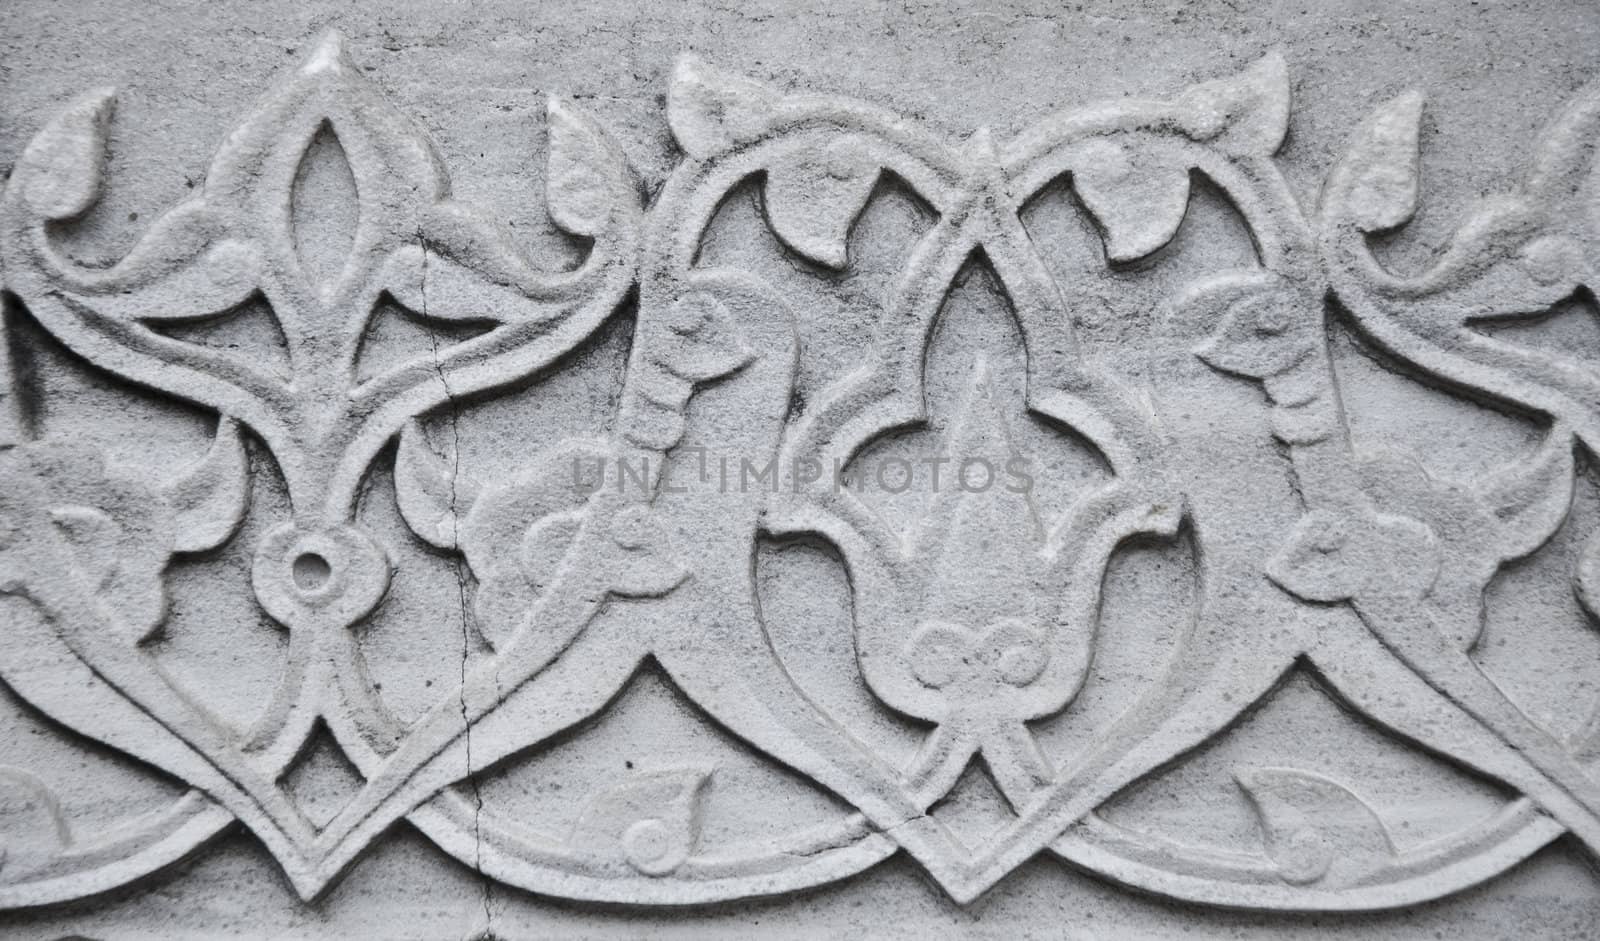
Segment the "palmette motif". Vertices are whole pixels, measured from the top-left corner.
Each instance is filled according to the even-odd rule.
[[[302,898],[314,899],[402,818],[488,879],[567,898],[670,905],[779,893],[846,878],[903,849],[958,902],[970,901],[1041,850],[1140,889],[1217,905],[1300,910],[1381,908],[1446,895],[1503,871],[1566,831],[1600,856],[1599,723],[1571,741],[1539,725],[1468,656],[1484,627],[1484,590],[1505,564],[1532,554],[1569,520],[1579,453],[1600,445],[1600,380],[1590,366],[1479,333],[1481,320],[1539,314],[1594,281],[1597,192],[1588,148],[1600,121],[1600,93],[1586,92],[1548,131],[1522,188],[1485,202],[1429,271],[1398,276],[1373,258],[1367,235],[1402,225],[1416,208],[1418,98],[1382,106],[1334,169],[1315,213],[1298,205],[1273,160],[1289,125],[1289,78],[1278,56],[1166,99],[1132,100],[1055,114],[1010,141],[981,130],[955,142],[859,101],[787,94],[686,57],[671,78],[666,115],[684,157],[647,207],[616,143],[569,104],[549,104],[547,207],[556,226],[586,243],[574,271],[540,272],[488,215],[455,199],[433,145],[363,77],[331,36],[228,137],[199,191],[158,220],[124,259],[105,269],[75,264],[53,234],[96,202],[112,96],[100,91],[74,102],[27,147],[0,203],[4,286],[53,339],[93,366],[216,414],[215,442],[203,459],[159,482],[133,478],[81,443],[29,439],[12,389],[0,453],[0,592],[7,596],[0,680],[39,712],[190,787],[168,810],[81,843],[44,782],[24,769],[0,770],[4,818],[39,838],[0,858],[0,906],[27,906],[80,897],[146,878],[239,822],[265,844]],[[1222,191],[1254,238],[1256,265],[1214,274],[1173,299],[1168,313],[1211,330],[1181,368],[1261,385],[1293,498],[1255,515],[1228,475],[1208,474],[1188,410],[1086,352],[1073,325],[1085,289],[1054,271],[1023,221],[1026,206],[1064,179],[1096,225],[1111,266],[1151,257],[1179,232],[1197,173]],[[1117,795],[1204,747],[1302,670],[1378,728],[1519,793],[1491,816],[1424,843],[1400,843],[1355,783],[1292,767],[1238,767],[1237,783],[1261,822],[1258,852],[1196,846],[1120,825],[1101,810]],[[716,764],[636,770],[592,796],[561,838],[485,799],[480,779],[583,731],[644,668],[657,673],[745,747],[792,770],[849,808],[734,844],[703,845],[704,820],[718,799]],[[927,355],[953,282],[977,262],[1008,297],[1024,352],[1019,371],[978,355],[942,440],[943,455],[1006,466],[1024,424],[1087,443],[1106,471],[1063,502],[946,488],[907,530],[857,489],[824,478],[907,429],[931,428]],[[253,724],[225,722],[174,681],[143,646],[163,624],[169,560],[227,545],[251,510],[251,438],[282,474],[293,513],[251,547],[253,597],[289,637],[285,669]],[[855,222],[891,178],[932,212],[884,301],[856,368],[799,394],[809,318],[757,271],[702,260],[706,234],[733,191],[755,180],[770,230],[802,265],[847,272]],[[1469,485],[1432,476],[1413,454],[1361,450],[1352,440],[1332,368],[1327,323],[1330,296],[1371,343],[1443,384],[1544,417],[1543,445],[1497,474]],[[357,636],[405,569],[356,513],[365,479],[388,452],[404,524],[458,568],[461,604],[439,612],[440,628],[481,637],[483,648],[417,717],[399,718],[373,679]],[[589,436],[547,444],[508,479],[488,479],[430,442],[425,422],[532,377],[561,370],[636,288],[638,315],[614,418]],[[919,745],[899,762],[807,685],[772,640],[753,559],[763,541],[811,539],[833,548],[850,576],[853,666],[877,707],[914,721]],[[1104,580],[1115,551],[1135,538],[1189,542],[1204,569],[1191,610],[1147,684],[1073,753],[1044,742],[1041,723],[1072,715],[1095,664]],[[289,355],[285,370],[162,333],[160,324],[227,317],[257,302],[272,309]],[[314,820],[284,782],[323,727],[359,775],[337,812]],[[959,835],[935,811],[979,758],[1016,817],[981,840]],[[366,372],[362,346],[380,305],[445,330],[425,355]],[[354,181],[353,221],[326,210],[308,184],[311,154],[340,153]],[[734,454],[767,470],[760,486],[729,488],[705,456]],[[1600,598],[1600,535],[1572,577],[1586,608]]]

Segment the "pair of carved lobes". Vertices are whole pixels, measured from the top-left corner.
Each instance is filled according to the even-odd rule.
[[[36,609],[9,622],[0,678],[61,724],[157,767],[195,788],[165,814],[81,847],[58,829],[59,851],[0,867],[0,903],[25,906],[85,895],[141,878],[242,820],[267,845],[303,897],[314,897],[400,817],[487,876],[542,893],[629,903],[686,903],[781,892],[844,878],[903,848],[963,902],[1044,848],[1129,885],[1203,902],[1267,908],[1377,908],[1442,895],[1501,872],[1567,829],[1597,850],[1597,783],[1570,748],[1528,719],[1466,657],[1482,623],[1482,590],[1502,563],[1535,550],[1566,517],[1574,479],[1572,436],[1594,448],[1593,372],[1471,334],[1471,318],[1542,309],[1588,281],[1594,223],[1555,211],[1591,188],[1586,151],[1600,97],[1588,95],[1554,128],[1526,190],[1488,205],[1432,272],[1399,279],[1371,261],[1363,233],[1402,224],[1415,200],[1415,100],[1382,109],[1334,174],[1319,214],[1303,214],[1271,159],[1288,127],[1288,79],[1277,57],[1165,101],[1130,101],[1056,115],[1007,143],[981,130],[957,147],[879,109],[839,99],[790,96],[687,60],[672,78],[667,117],[685,155],[646,214],[617,145],[567,105],[551,104],[548,203],[556,224],[592,245],[574,272],[533,271],[500,229],[452,198],[432,145],[355,71],[333,36],[229,138],[197,196],[166,214],[122,262],[101,271],[73,265],[51,242],[52,224],[84,213],[97,198],[109,94],[77,101],[27,148],[0,205],[5,284],[53,336],[92,364],[220,414],[215,446],[200,465],[161,488],[123,480],[68,443],[20,442],[1,455],[0,588]],[[1199,354],[1213,368],[1262,382],[1305,503],[1302,521],[1275,557],[1227,528],[1224,495],[1186,477],[1148,395],[1079,354],[1063,294],[1018,217],[1033,195],[1065,176],[1100,226],[1111,262],[1148,256],[1178,231],[1196,169],[1223,189],[1254,235],[1261,266],[1216,277],[1176,301],[1218,324]],[[848,489],[803,486],[798,468],[847,462],[880,436],[924,420],[924,352],[951,279],[974,254],[988,261],[1009,294],[1026,349],[1025,407],[1092,441],[1114,475],[1043,527],[1017,517],[1025,505],[942,495],[931,524],[903,539]],[[1265,825],[1262,854],[1201,850],[1117,827],[1093,813],[1109,797],[1223,731],[1302,661],[1373,721],[1526,794],[1490,819],[1414,849],[1396,850],[1378,816],[1343,786],[1308,772],[1260,768],[1240,776]],[[535,835],[454,786],[599,713],[647,658],[728,731],[842,798],[858,813],[731,851],[701,851],[698,820],[716,788],[709,769],[641,773],[591,801],[565,843]],[[902,180],[938,213],[886,300],[866,362],[791,415],[799,325],[780,296],[752,273],[696,264],[711,216],[737,184],[761,176],[768,223],[787,247],[826,268],[847,266],[846,238],[884,173]],[[138,644],[161,620],[167,559],[225,543],[249,508],[243,425],[268,448],[287,482],[295,517],[259,540],[251,579],[261,606],[290,632],[288,668],[254,728],[228,727],[171,684]],[[1523,464],[1473,489],[1433,479],[1407,458],[1353,450],[1332,380],[1322,312],[1330,288],[1385,349],[1453,384],[1552,416],[1546,445]],[[377,454],[397,435],[395,485],[402,517],[423,541],[464,557],[477,583],[473,621],[493,652],[409,725],[392,716],[370,682],[353,631],[386,593],[391,552],[354,522],[354,495]],[[480,485],[428,449],[416,418],[551,366],[598,327],[637,282],[640,311],[614,436],[554,445],[513,479]],[[873,695],[933,727],[908,767],[891,767],[800,688],[766,637],[749,558],[762,534],[816,534],[838,547],[851,576],[858,666]],[[1138,533],[1172,535],[1187,516],[1206,555],[1205,593],[1160,678],[1080,755],[1048,756],[1029,723],[1070,709],[1093,657],[1101,578],[1116,546]],[[273,307],[289,349],[290,375],[152,331],[150,322],[216,314],[258,295]],[[360,209],[348,247],[329,261],[294,203],[304,155],[331,133],[344,148]],[[383,295],[431,320],[490,321],[493,329],[367,378],[355,366],[372,311]],[[319,720],[365,779],[330,822],[314,827],[279,782]],[[984,844],[968,848],[928,811],[980,753],[1018,817]],[[776,490],[729,494],[689,470],[699,448],[778,459]],[[980,368],[951,449],[1006,454],[1011,446]],[[573,492],[573,458],[651,467],[650,486]],[[18,771],[5,780],[19,801],[49,804],[43,784]],[[1290,598],[1349,605],[1360,621],[1321,617]],[[636,616],[596,618],[612,598],[642,599]]]

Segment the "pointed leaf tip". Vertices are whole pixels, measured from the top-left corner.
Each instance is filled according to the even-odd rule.
[[[1576,471],[1571,437],[1566,428],[1557,426],[1538,450],[1512,467],[1487,479],[1476,487],[1477,494],[1500,524],[1499,531],[1493,535],[1498,555],[1504,560],[1520,558],[1532,553],[1547,541],[1567,518],[1573,500]]]
[[[1333,176],[1332,207],[1338,215],[1365,231],[1378,232],[1394,228],[1408,221],[1416,209],[1419,197],[1419,143],[1423,96],[1415,90],[1404,93],[1378,108],[1358,130]]]
[[[1073,185],[1084,204],[1098,222],[1103,235],[1108,258],[1114,262],[1130,262],[1150,254],[1167,244],[1176,234],[1186,214],[1190,191],[1188,168],[1129,148],[1126,144],[1107,138],[1099,138],[1085,142],[1073,167]]]
[[[768,128],[779,97],[775,91],[758,82],[713,68],[696,57],[686,56],[679,60],[670,81],[667,110],[669,125],[681,148],[693,158],[706,158],[758,137]]]
[[[696,851],[700,839],[701,807],[713,768],[683,768],[635,774],[591,799],[581,814],[568,839],[569,844],[591,854],[611,857],[647,875],[666,876],[678,868]]]
[[[215,438],[206,455],[168,488],[167,497],[175,515],[174,550],[180,552],[202,552],[221,545],[236,532],[242,522],[250,503],[249,462],[241,431],[235,419],[225,416],[219,420]]]
[[[1242,156],[1269,156],[1277,151],[1287,135],[1291,96],[1287,65],[1282,53],[1274,48],[1237,75],[1193,86],[1179,97],[1178,104],[1187,112],[1184,116],[1190,134],[1197,139],[1210,142],[1222,151]]]
[[[101,88],[78,96],[33,139],[22,156],[17,173],[24,201],[31,211],[49,220],[56,221],[71,219],[87,211],[99,197],[102,165],[106,149],[107,128],[116,103],[115,89]]]
[[[613,193],[606,176],[606,169],[616,163],[601,133],[580,111],[553,97],[547,103],[549,146],[547,161],[547,207],[552,220],[565,231],[578,236],[593,236],[601,231],[610,217]]]
[[[1359,795],[1329,777],[1292,768],[1259,768],[1238,771],[1234,778],[1250,799],[1260,822],[1267,853],[1277,867],[1280,878],[1293,885],[1324,883],[1343,885],[1361,879],[1391,863],[1396,853],[1387,830],[1375,811]]]
[[[820,142],[790,152],[769,167],[764,195],[766,212],[776,234],[787,246],[815,262],[834,269],[844,268],[848,260],[847,241],[850,229],[864,209],[878,181],[881,166],[859,139],[846,138],[824,143]]]
[[[436,454],[426,443],[426,437],[420,424],[413,420],[401,432],[395,463],[395,482],[397,502],[403,519],[417,536],[437,548],[450,550],[458,548],[463,521],[476,497],[476,488],[460,478],[455,467]]]

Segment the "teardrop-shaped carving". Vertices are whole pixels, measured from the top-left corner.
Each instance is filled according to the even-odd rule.
[[[779,99],[774,91],[757,82],[717,70],[691,55],[680,60],[673,74],[667,100],[668,122],[680,147],[693,158],[705,158],[759,137],[770,124]]]
[[[175,515],[174,548],[181,552],[200,552],[216,547],[231,537],[241,524],[250,502],[249,459],[236,421],[224,416],[219,422],[214,442],[205,457],[168,486],[165,493]]]
[[[1282,879],[1297,886],[1323,882],[1342,883],[1358,879],[1389,864],[1396,854],[1386,828],[1371,807],[1350,789],[1322,775],[1289,768],[1260,768],[1240,772],[1237,778],[1260,819],[1267,853],[1277,866]]]
[[[613,853],[644,874],[665,877],[684,863],[694,851],[699,839],[701,802],[711,773],[708,769],[691,768],[638,774],[592,799],[574,829],[569,842],[597,854]]]
[[[80,96],[39,134],[26,150],[15,173],[29,207],[44,218],[55,220],[70,219],[86,211],[99,196],[107,126],[116,97],[110,89],[101,89]]]
[[[1365,231],[1377,232],[1394,228],[1408,221],[1417,208],[1420,178],[1418,140],[1423,100],[1420,94],[1408,91],[1379,108],[1358,133],[1345,159],[1331,180],[1332,201],[1341,215]]]
[[[1189,199],[1190,183],[1187,168],[1109,140],[1095,140],[1083,145],[1081,162],[1074,168],[1074,185],[1079,195],[1102,229],[1108,258],[1114,262],[1130,262],[1146,256],[1171,241],[1184,219]]]

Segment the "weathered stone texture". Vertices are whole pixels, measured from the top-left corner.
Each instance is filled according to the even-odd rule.
[[[1600,10],[1578,3],[652,5],[273,3],[17,3],[0,12],[0,325],[0,933],[29,937],[749,935],[1600,938],[1600,154]]]

